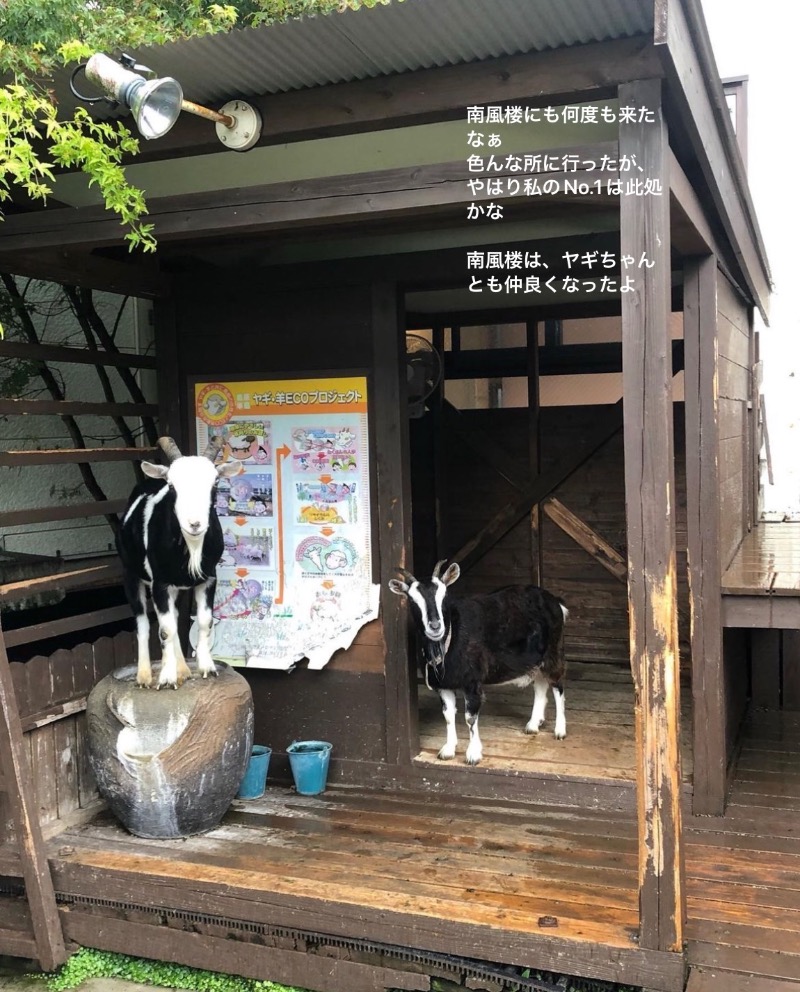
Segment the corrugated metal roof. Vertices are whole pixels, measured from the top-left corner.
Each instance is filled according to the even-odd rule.
[[[170,75],[180,80],[187,98],[201,103],[272,93],[517,54],[653,32],[653,0],[406,0],[385,6],[346,11],[186,41],[138,51],[135,55],[159,75]]]

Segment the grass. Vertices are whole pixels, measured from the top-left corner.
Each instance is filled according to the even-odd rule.
[[[78,987],[86,980],[93,978],[116,978],[138,983],[177,989],[194,990],[198,992],[305,992],[303,990],[263,980],[257,980],[202,970],[185,966],[86,948],[81,948],[59,970],[42,976],[50,992],[64,992]]]

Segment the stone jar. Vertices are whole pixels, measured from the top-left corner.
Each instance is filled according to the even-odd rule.
[[[217,663],[218,678],[199,678],[194,664],[189,663],[194,676],[178,689],[143,689],[136,686],[136,665],[120,668],[104,678],[91,690],[87,705],[89,759],[102,797],[122,824],[134,835],[151,838],[177,838],[209,830],[218,824],[236,794],[250,756],[253,740],[253,701],[248,681],[227,665]]]

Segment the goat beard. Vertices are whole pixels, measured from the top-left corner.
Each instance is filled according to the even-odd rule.
[[[191,577],[201,581],[204,577],[201,566],[202,564],[202,553],[205,536],[205,533],[198,535],[188,535],[182,530],[182,534],[187,548],[189,559],[188,569]]]

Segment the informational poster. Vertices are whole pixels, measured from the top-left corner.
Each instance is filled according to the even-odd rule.
[[[197,383],[194,388],[197,450],[202,452],[212,438],[220,439],[219,461],[235,459],[243,463],[242,473],[217,485],[215,508],[223,529],[224,553],[218,566],[212,649],[214,657],[235,665],[290,670],[301,658],[308,658],[310,668],[321,669],[337,649],[349,646],[361,626],[378,615],[379,586],[372,582],[369,456],[367,413],[367,379],[363,376],[265,381],[221,381]]]

